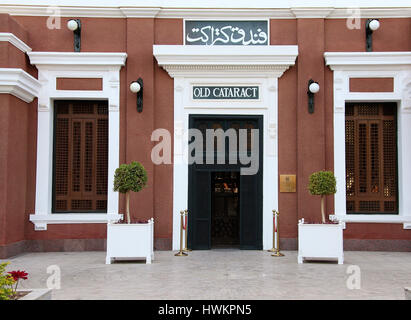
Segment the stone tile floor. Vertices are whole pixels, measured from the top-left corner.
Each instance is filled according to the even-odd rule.
[[[219,249],[217,250],[191,252],[188,257],[175,257],[172,251],[156,251],[154,264],[147,265],[143,262],[117,262],[111,265],[105,265],[105,252],[91,252],[27,253],[4,261],[11,261],[8,270],[25,269],[29,274],[29,279],[22,282],[21,288],[46,288],[48,276],[47,267],[57,265],[61,271],[61,289],[53,291],[53,299],[205,299],[209,300],[230,299],[270,299],[404,299],[404,287],[411,287],[411,252],[345,252],[345,260],[343,266],[330,262],[307,262],[297,265],[297,251],[284,251],[285,257],[273,257],[266,251],[244,251],[232,249]],[[355,265],[359,267],[361,279],[361,289],[350,289],[346,286],[350,276],[349,265]]]

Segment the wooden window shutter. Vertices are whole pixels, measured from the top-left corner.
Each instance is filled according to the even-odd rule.
[[[397,196],[397,139],[396,116],[396,103],[351,103],[346,105],[345,120],[345,143],[346,165],[346,203],[347,213],[355,213],[368,214],[383,213],[394,214],[398,213]]]
[[[108,131],[108,106],[106,101],[55,101],[54,175],[53,212],[107,212]]]

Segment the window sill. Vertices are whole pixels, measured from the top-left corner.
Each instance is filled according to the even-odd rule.
[[[411,216],[389,215],[364,215],[358,214],[360,215],[330,215],[330,220],[336,221],[340,221],[344,223],[403,223],[405,229],[411,229]]]
[[[85,213],[69,213],[65,214],[34,214],[30,215],[30,220],[35,226],[35,230],[40,231],[47,230],[47,224],[68,224],[91,223],[106,223],[110,222],[117,221],[123,218],[123,214],[109,213],[95,213],[91,214]]]

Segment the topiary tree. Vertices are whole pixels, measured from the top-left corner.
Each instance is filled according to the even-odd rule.
[[[325,223],[325,214],[324,210],[325,202],[325,195],[331,195],[336,193],[336,179],[332,171],[318,171],[310,175],[309,180],[309,184],[308,188],[311,195],[321,195],[321,206],[322,222]]]
[[[117,191],[121,193],[126,194],[126,205],[127,223],[130,224],[130,214],[129,209],[130,195],[130,191],[137,192],[141,190],[146,186],[147,182],[147,173],[144,167],[138,162],[133,161],[129,164],[121,164],[119,168],[116,169],[114,179],[114,191]]]

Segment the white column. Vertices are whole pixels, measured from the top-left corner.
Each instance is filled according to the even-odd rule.
[[[119,152],[120,138],[120,91],[119,68],[115,68],[110,71],[107,77],[104,77],[104,82],[103,86],[105,93],[108,97],[109,112],[108,113],[109,118],[108,122],[109,126],[108,141],[108,171],[107,213],[110,214],[118,214],[119,204],[119,193],[113,191],[115,170],[119,167],[119,158],[120,150]]]
[[[178,250],[180,246],[179,240],[180,228],[180,211],[188,208],[188,166],[187,159],[185,159],[185,140],[188,144],[188,115],[185,113],[183,104],[184,94],[184,78],[176,77],[174,80],[174,150],[173,183],[173,238],[173,242],[172,246],[173,250]]]
[[[50,109],[50,105],[47,106],[43,105],[39,106],[37,136],[37,158],[36,181],[36,194],[35,213],[41,215],[46,215],[51,213],[52,177],[52,166],[53,132],[52,127],[53,117],[53,113]]]
[[[399,215],[410,217],[411,215],[411,196],[410,198],[411,190],[411,168],[410,164],[411,154],[411,145],[410,141],[411,133],[411,105],[409,106],[404,105],[399,108],[398,133],[398,184],[399,196],[398,194],[399,204]]]
[[[264,117],[264,128],[263,169],[263,195],[263,222],[263,249],[266,250],[272,248],[273,228],[272,209],[279,210],[278,205],[278,122],[278,78],[268,78],[264,87],[263,86],[264,92],[267,96],[268,109]]]
[[[345,166],[345,102],[343,92],[348,91],[348,78],[343,76],[342,71],[334,71],[334,173],[336,177],[336,184],[337,191],[334,197],[335,205],[335,215],[341,216],[346,214],[346,189]]]

